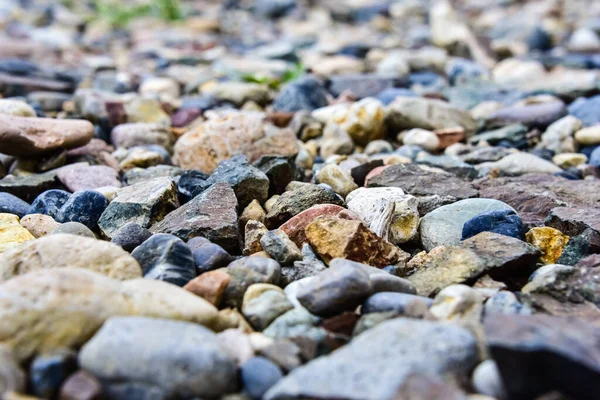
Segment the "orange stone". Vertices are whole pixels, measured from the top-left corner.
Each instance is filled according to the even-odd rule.
[[[196,295],[203,298],[212,304],[216,306],[220,305],[221,300],[231,278],[230,275],[225,272],[217,270],[206,272],[188,282],[183,288]]]

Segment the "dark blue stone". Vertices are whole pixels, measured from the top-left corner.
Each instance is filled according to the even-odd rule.
[[[179,286],[183,286],[196,276],[196,267],[190,250],[183,241],[175,236],[168,234],[155,234],[148,239],[135,249],[131,254],[138,262],[142,269],[143,276],[148,279],[154,279],[168,282]]]
[[[245,391],[254,399],[261,399],[265,393],[283,377],[283,374],[278,366],[266,358],[258,356],[250,359],[241,366],[241,378]]]
[[[303,110],[311,111],[328,105],[327,92],[320,80],[312,76],[308,76],[287,85],[282,89],[273,102],[273,106],[276,111],[291,112],[295,112]]]
[[[600,165],[600,146],[598,146],[590,153],[589,158],[589,164],[599,169]]]
[[[203,172],[196,170],[185,170],[177,180],[177,185],[178,195],[181,203],[185,203],[192,199],[198,187],[204,187],[206,181],[209,177],[209,175]]]
[[[264,17],[273,19],[282,17],[293,10],[296,6],[296,0],[256,0],[255,2],[254,9],[257,14]]]
[[[591,159],[592,154],[594,151],[595,150],[600,147],[600,146],[595,145],[591,145],[591,146],[580,147],[579,152],[587,156],[589,160],[590,159]]]
[[[137,247],[145,241],[152,236],[152,233],[148,230],[135,223],[131,222],[125,225],[120,229],[116,233],[112,238],[111,242],[121,247],[125,250],[129,252],[133,251]]]
[[[554,176],[558,176],[571,180],[577,180],[582,179],[582,175],[581,171],[576,168],[569,168],[569,169],[554,173],[553,174]]]
[[[450,83],[455,86],[458,83],[470,81],[479,78],[485,74],[485,70],[478,64],[470,60],[461,58],[456,58],[447,64],[446,69],[446,74]]]
[[[199,275],[205,272],[225,267],[235,259],[225,250],[220,246],[209,241],[208,239],[200,237],[191,238],[187,243],[187,245],[190,249],[197,269],[197,274]]]
[[[50,399],[55,397],[58,393],[61,385],[69,375],[76,371],[77,367],[77,354],[71,351],[66,350],[54,353],[42,355],[35,358],[31,364],[29,372],[30,386],[33,394],[42,398]]]
[[[419,85],[428,87],[429,86],[434,86],[440,84],[445,84],[444,78],[438,74],[430,71],[424,71],[420,72],[414,72],[409,75],[409,86],[415,85]]]
[[[7,213],[14,214],[20,217],[26,214],[30,206],[28,203],[17,197],[9,193],[4,192],[0,192],[0,213]]]
[[[535,149],[530,152],[530,153],[536,156],[546,160],[548,161],[552,161],[553,156],[554,158],[555,153],[553,150],[547,149]]]
[[[375,97],[379,100],[385,105],[388,105],[394,101],[398,97],[414,97],[417,95],[409,89],[403,88],[386,88],[378,93]]]
[[[99,192],[91,190],[82,190],[74,193],[64,204],[59,210],[55,219],[58,222],[79,222],[93,230],[97,227],[97,223],[101,215],[108,205],[108,200]]]
[[[56,218],[59,210],[67,201],[72,194],[64,190],[54,189],[44,192],[37,196],[35,200],[32,203],[30,208],[28,209],[27,214],[44,214]]]
[[[408,305],[415,301],[422,301],[429,307],[433,302],[433,300],[422,296],[396,292],[380,292],[370,296],[363,304],[360,311],[364,314],[379,312],[386,312],[393,311],[402,315]]]
[[[340,54],[357,58],[365,58],[367,54],[370,50],[371,46],[364,44],[353,44],[344,46],[338,53]]]
[[[212,108],[218,103],[216,99],[210,95],[206,94],[204,95],[196,96],[183,99],[182,105],[178,110],[186,110],[191,109],[196,110],[200,110],[204,111]]]
[[[527,39],[527,44],[530,51],[537,50],[541,51],[545,51],[550,50],[553,46],[552,39],[551,35],[542,28],[538,26],[532,30]]]
[[[584,126],[590,126],[595,125],[600,123],[600,94],[592,97],[586,98],[579,98],[572,103],[568,106],[568,110],[569,114],[581,120]]]
[[[264,156],[252,164],[266,174],[270,181],[269,190],[269,195],[278,194],[282,194],[285,190],[286,186],[292,181],[301,179],[302,173],[297,167],[293,159],[291,158],[280,156]]]
[[[474,236],[482,232],[492,232],[519,239],[523,239],[524,230],[524,226],[520,217],[512,210],[502,210],[498,211],[493,211],[480,214],[470,219],[463,225],[462,238],[463,240]]]
[[[146,383],[133,381],[131,382],[107,382],[102,387],[102,398],[114,400],[164,400],[169,397],[158,387]]]

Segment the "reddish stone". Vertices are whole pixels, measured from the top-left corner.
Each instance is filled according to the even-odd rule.
[[[368,173],[365,178],[364,182],[365,182],[364,186],[367,187],[369,179],[370,179],[382,173],[385,169],[389,167],[384,165],[385,166],[380,166],[375,168]]]
[[[215,270],[204,273],[187,283],[184,287],[184,289],[189,291],[194,294],[201,297],[216,306],[220,304],[221,300],[231,278],[230,275],[225,272],[219,270]]]
[[[458,143],[462,141],[466,138],[466,134],[464,129],[460,127],[455,128],[438,129],[433,132],[437,135],[439,140],[439,144],[438,149],[442,150],[448,147],[453,144]]]
[[[288,126],[291,120],[295,113],[285,112],[272,112],[266,115],[265,120],[280,128],[283,128]]]
[[[182,127],[186,126],[197,118],[202,114],[202,110],[198,109],[184,109],[178,111],[173,114],[171,119],[171,123],[173,127]]]
[[[339,315],[324,320],[321,326],[328,331],[333,333],[350,337],[359,318],[359,315],[353,312],[347,311]]]
[[[319,205],[315,205],[293,217],[281,226],[280,229],[287,234],[290,239],[301,249],[302,244],[307,241],[305,233],[305,228],[317,217],[325,215],[334,215],[342,217],[346,219],[360,219],[357,217],[353,217],[350,211],[340,206],[331,204],[323,204]]]
[[[85,371],[81,370],[70,376],[63,384],[59,395],[59,400],[93,400],[99,398],[101,391],[101,384],[94,376]]]

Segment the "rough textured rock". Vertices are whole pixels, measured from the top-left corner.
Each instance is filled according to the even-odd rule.
[[[303,110],[307,110],[311,111],[317,108],[323,107],[328,104],[327,97],[327,92],[319,80],[314,77],[310,76],[291,83],[285,86],[274,100],[273,106],[277,111],[294,112]]]
[[[194,294],[203,298],[215,306],[219,306],[226,288],[231,278],[230,275],[223,271],[219,270],[208,271],[193,279],[184,286],[184,289],[189,291]]]
[[[445,325],[435,322],[404,319],[395,319],[380,324],[355,338],[351,343],[328,356],[321,357],[293,371],[266,393],[265,400],[285,399],[314,398],[377,399],[393,399],[410,374],[419,373],[442,376],[451,380],[462,380],[477,362],[476,340],[467,330],[454,325]],[[427,345],[432,340],[437,346]],[[302,382],[312,382],[308,386]]]
[[[351,219],[351,215],[349,215],[348,210],[338,205],[332,204],[317,204],[305,210],[291,218],[278,228],[288,235],[289,238],[300,247],[306,242],[305,228],[317,217],[327,215],[344,215],[345,218]]]
[[[61,223],[68,222],[78,222],[83,224],[92,230],[96,229],[98,221],[109,203],[107,198],[99,192],[92,190],[84,190],[73,193],[58,211],[56,215],[56,221]]]
[[[96,239],[95,235],[89,228],[82,224],[78,222],[67,222],[58,225],[52,232],[52,234],[59,234],[57,233],[76,235]]]
[[[279,229],[265,232],[261,237],[260,240],[261,247],[274,259],[283,265],[288,265],[292,264],[296,261],[302,260],[302,253],[296,244],[290,240],[286,233]]]
[[[549,227],[537,227],[530,230],[526,233],[526,238],[527,242],[538,248],[543,253],[539,260],[546,264],[553,264],[557,262],[569,240],[569,236],[563,235],[559,230]]]
[[[120,189],[117,193],[116,198],[112,200],[99,219],[98,224],[102,232],[106,237],[111,238],[123,227],[130,223],[134,223],[143,228],[148,228],[153,224],[160,221],[170,212],[179,207],[176,186],[170,178],[157,178],[148,180]]]
[[[24,227],[36,238],[42,237],[54,232],[54,231],[60,224],[56,222],[53,218],[47,215],[39,214],[30,214],[25,216],[21,219],[20,224]]]
[[[254,284],[249,287],[244,296],[242,308],[242,312],[250,324],[256,329],[261,331],[268,327],[277,317],[294,308],[292,304],[281,289],[276,286],[267,284]],[[272,287],[275,291],[270,288],[265,288],[264,291],[257,290],[258,294],[251,293],[254,287],[263,285]]]
[[[520,240],[492,232],[483,232],[455,246],[441,247],[433,251],[427,256],[424,265],[407,278],[416,286],[419,295],[429,296],[436,293],[441,289],[453,283],[459,283],[472,282],[484,274],[488,274],[492,277],[500,277],[509,273],[519,275],[528,275],[528,267],[534,266],[540,252],[534,247]]]
[[[57,268],[37,271],[11,279],[0,285],[0,313],[3,323],[0,327],[0,343],[12,348],[18,360],[24,360],[35,354],[48,352],[61,348],[78,346],[86,342],[109,317],[114,316],[137,315],[151,317],[185,320],[212,327],[218,322],[218,312],[214,307],[204,300],[182,289],[164,282],[144,279],[137,279],[121,282],[91,271],[78,268]]]
[[[28,156],[42,154],[57,149],[73,148],[85,145],[93,138],[94,128],[90,121],[80,120],[64,120],[45,118],[33,118],[13,116],[0,114],[0,145],[3,149],[3,153],[18,156]]]
[[[58,212],[71,195],[71,193],[63,190],[54,189],[43,192],[35,198],[27,212],[27,214],[44,214],[56,219]]]
[[[239,234],[237,222],[237,201],[234,191],[226,183],[217,183],[185,204],[165,216],[163,220],[151,226],[150,230],[154,233],[167,233],[172,234],[186,241],[194,237],[201,236],[221,246],[229,252],[239,252]]]
[[[600,361],[600,350],[599,346],[600,328],[586,323],[575,318],[560,318],[544,315],[524,316],[494,315],[484,320],[487,339],[491,354],[497,365],[509,398],[533,398],[553,390],[558,390],[566,395],[583,399],[592,399],[599,389]],[[536,374],[527,374],[533,367]],[[564,365],[570,365],[566,370]]]
[[[196,237],[188,240],[187,244],[190,248],[199,274],[219,268],[224,267],[234,260],[232,256],[220,246],[202,237]]]
[[[371,231],[361,221],[343,219],[335,216],[320,216],[306,227],[305,231],[308,241],[318,254],[327,262],[335,258],[343,258],[381,268],[385,266],[408,260],[408,254],[387,241],[381,238]]]
[[[2,257],[2,253],[12,248],[17,247],[23,243],[35,239],[33,235],[19,223],[19,217],[13,214],[0,213],[0,258]],[[3,268],[10,268],[9,266],[5,267],[0,264],[0,270]]]
[[[215,334],[206,328],[187,322],[141,317],[114,317],[109,319],[90,341],[83,347],[79,356],[79,361],[83,368],[105,381],[120,381],[125,380],[152,384],[163,390],[166,396],[200,397],[209,398],[216,397],[237,390],[236,366],[234,361],[222,348]]]
[[[335,192],[345,198],[349,193],[358,188],[358,187],[351,176],[336,164],[327,164],[316,173],[316,180],[320,183],[328,184]]]
[[[226,289],[224,296],[224,305],[231,307],[241,307],[244,294],[249,286],[256,283],[269,283],[277,285],[279,282],[281,274],[281,267],[275,260],[262,257],[255,256],[251,257],[244,257],[233,262],[221,270],[230,275],[231,279]]]
[[[597,208],[589,207],[576,208],[564,207],[558,207],[552,209],[546,220],[546,225],[557,229],[565,235],[572,236],[578,235],[589,229],[591,234],[591,240],[593,248],[597,250],[600,243],[600,212]]]
[[[85,237],[66,234],[54,234],[30,241],[17,248],[6,251],[0,255],[0,282],[30,272],[35,273],[44,269],[51,269],[69,267],[83,268],[98,272],[115,279],[133,279],[141,276],[140,267],[136,260],[118,246],[102,241]]]

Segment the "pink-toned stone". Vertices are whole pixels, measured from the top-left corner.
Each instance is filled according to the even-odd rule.
[[[369,180],[370,179],[382,173],[385,169],[389,167],[389,165],[383,165],[385,166],[380,166],[375,168],[368,173],[365,178],[365,186],[366,188]]]
[[[112,167],[101,165],[94,165],[92,166],[77,167],[75,168],[65,167],[60,169],[57,174],[58,178],[70,191],[74,192],[80,190],[89,190],[107,186],[114,187],[121,187],[121,183],[118,177],[118,173]]]

